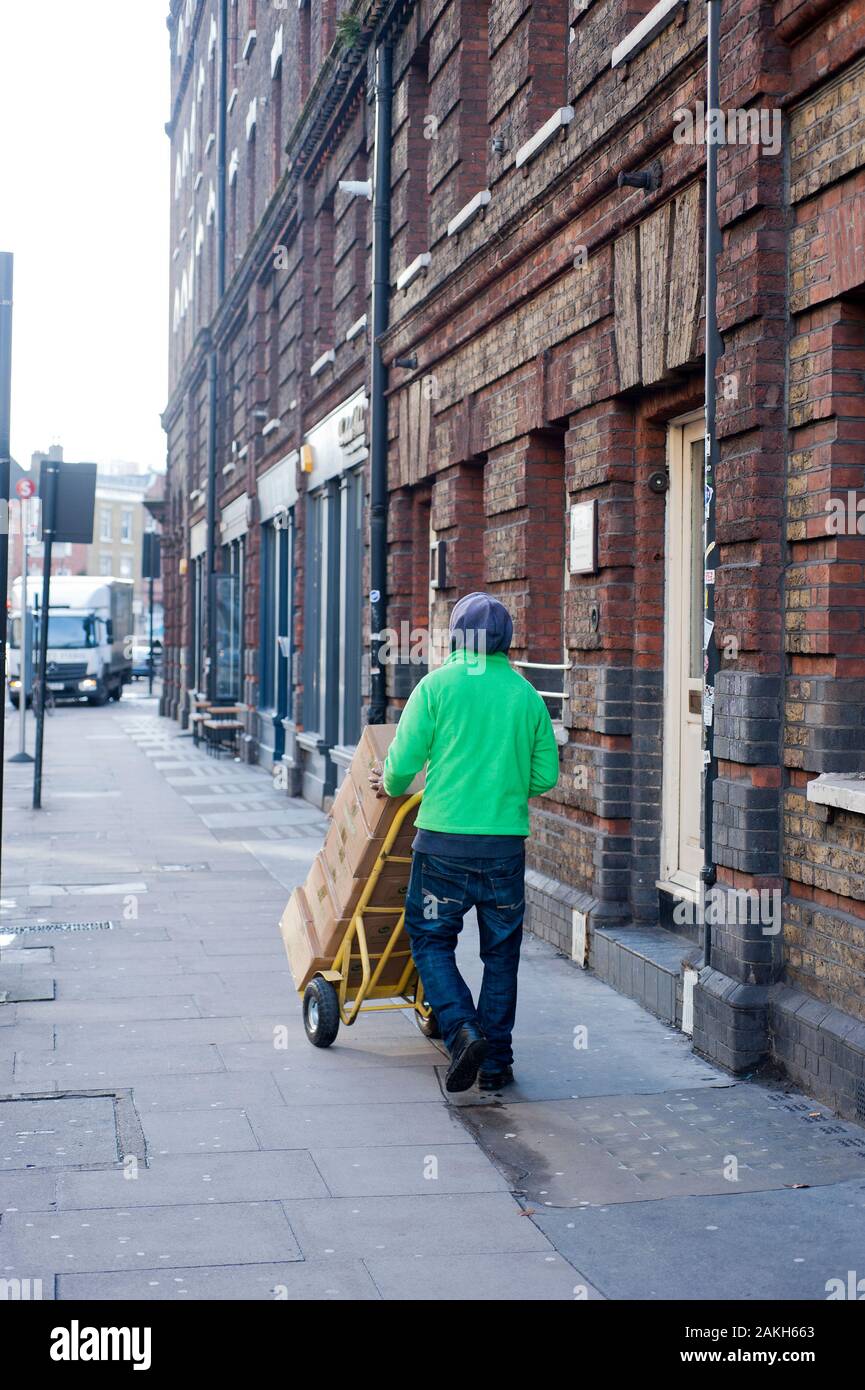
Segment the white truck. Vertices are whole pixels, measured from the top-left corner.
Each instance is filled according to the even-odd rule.
[[[123,686],[132,680],[133,581],[109,577],[79,576],[51,576],[48,624],[47,686],[57,699],[85,699],[94,706],[121,698]],[[7,679],[11,702],[18,707],[22,685],[22,586],[20,577],[12,585]],[[27,597],[34,643],[33,668],[35,674],[38,658],[39,608],[42,586],[42,576],[28,576]]]

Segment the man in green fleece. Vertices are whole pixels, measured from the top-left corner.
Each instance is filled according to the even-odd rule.
[[[413,860],[406,904],[406,925],[427,1001],[434,1012],[451,1058],[446,1084],[448,1091],[465,1091],[478,1079],[482,1090],[497,1090],[513,1080],[512,1031],[516,1012],[517,976],[524,910],[524,841],[529,832],[528,799],[551,789],[559,777],[558,749],[548,711],[540,695],[508,661],[513,625],[505,605],[487,593],[471,593],[456,603],[449,622],[453,651],[444,663],[420,680],[403,711],[382,771],[370,777],[379,795],[399,796],[426,763],[425,791],[416,822]],[[476,907],[484,973],[477,1006],[455,963],[455,949],[466,911]]]

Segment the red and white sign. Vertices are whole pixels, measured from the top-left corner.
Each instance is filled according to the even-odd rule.
[[[15,485],[16,494],[20,500],[25,500],[31,498],[36,494],[37,488],[36,484],[32,479],[26,478],[22,478],[17,481]]]

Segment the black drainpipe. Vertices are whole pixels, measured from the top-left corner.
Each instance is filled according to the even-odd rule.
[[[707,124],[706,134],[705,355],[705,499],[704,565],[712,582],[704,582],[706,622],[712,624],[705,646],[704,700],[705,756],[703,814],[704,863],[701,872],[703,908],[707,908],[706,893],[716,882],[716,868],[713,855],[713,789],[717,774],[717,762],[714,752],[714,704],[717,678],[720,662],[715,632],[716,518],[717,471],[716,373],[723,346],[717,323],[717,258],[722,245],[717,208],[717,171],[718,145],[710,134],[711,127]],[[706,123],[719,108],[719,35],[722,0],[707,0],[708,23]],[[711,929],[708,912],[704,910],[703,933],[704,966],[711,965]],[[706,724],[705,713],[708,709],[711,721]]]
[[[367,711],[369,724],[386,723],[387,701],[386,673],[379,659],[386,619],[388,479],[387,474],[387,371],[383,360],[381,342],[389,321],[390,265],[390,206],[392,91],[392,46],[386,42],[377,49],[375,83],[375,140],[373,185],[372,312],[371,340],[372,346],[370,403],[371,423],[370,534],[370,703]]]
[[[207,694],[212,701],[217,695],[216,680],[217,654],[216,631],[216,591],[215,587],[216,559],[218,424],[218,358],[216,344],[211,336],[209,343],[208,378],[208,463],[206,524],[207,624],[207,653],[208,657]],[[217,156],[217,200],[215,227],[217,243],[216,313],[221,305],[225,291],[226,271],[226,154],[228,27],[228,0],[220,0],[219,45]]]

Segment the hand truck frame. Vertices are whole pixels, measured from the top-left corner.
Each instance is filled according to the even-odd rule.
[[[439,1034],[435,1017],[425,1000],[405,927],[405,907],[371,905],[370,901],[384,868],[389,864],[411,864],[411,855],[393,854],[393,847],[407,818],[413,815],[424,794],[419,792],[406,799],[394,818],[330,968],[316,973],[302,991],[304,1027],[309,1041],[318,1047],[329,1047],[336,1038],[340,1022],[350,1027],[361,1013],[412,1009],[422,1032],[429,1038],[437,1038]],[[366,931],[375,916],[393,917],[394,913],[399,913],[387,940],[371,951]],[[381,982],[388,963],[396,959],[405,961],[397,981]],[[360,980],[356,978],[358,961],[360,965]]]

